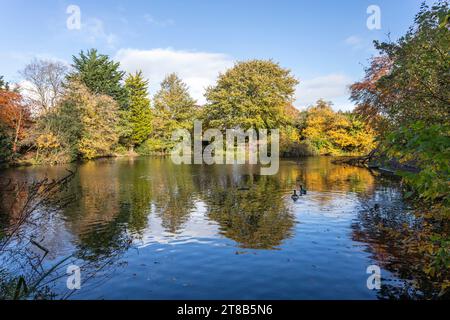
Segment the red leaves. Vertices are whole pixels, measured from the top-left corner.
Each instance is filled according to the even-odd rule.
[[[0,90],[0,125],[3,125],[6,129],[8,133],[12,138],[13,142],[13,152],[17,152],[17,142],[24,138],[26,128],[30,122],[30,113],[28,108],[23,102],[22,96],[17,92],[5,90]]]

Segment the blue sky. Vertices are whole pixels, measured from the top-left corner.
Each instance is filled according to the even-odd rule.
[[[170,72],[177,72],[188,84],[194,97],[203,103],[202,95],[204,87],[213,83],[218,73],[233,65],[233,61],[251,59],[271,59],[290,69],[301,82],[297,91],[296,107],[303,108],[321,97],[333,101],[336,109],[352,109],[352,104],[348,100],[347,85],[363,76],[363,66],[374,53],[372,41],[376,39],[386,39],[388,33],[393,40],[402,35],[412,23],[422,1],[418,0],[344,0],[340,1],[324,0],[271,1],[259,0],[167,0],[163,1],[125,0],[70,1],[54,0],[31,1],[27,0],[0,0],[0,73],[12,82],[21,82],[19,70],[34,57],[63,60],[70,64],[72,56],[80,51],[95,47],[100,51],[120,61],[124,70],[130,72],[141,69],[150,80],[150,93],[155,92],[164,75]],[[65,24],[69,16],[66,12],[68,5],[78,5],[81,11],[81,29],[69,30]],[[367,9],[369,5],[377,5],[381,10],[381,30],[369,30],[366,25],[368,17]]]

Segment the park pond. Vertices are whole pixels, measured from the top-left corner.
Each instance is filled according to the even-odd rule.
[[[48,251],[42,267],[47,270],[67,257],[73,257],[69,264],[81,266],[81,289],[68,290],[66,268],[46,285],[54,298],[87,299],[374,299],[408,297],[421,297],[424,293],[415,287],[415,257],[410,257],[378,227],[385,224],[395,230],[398,226],[417,223],[412,210],[402,198],[398,179],[381,175],[363,168],[333,164],[329,156],[280,161],[279,173],[273,176],[261,176],[257,165],[174,165],[169,158],[137,157],[133,158],[103,159],[82,164],[50,167],[43,166],[3,170],[1,176],[4,180],[33,182],[44,178],[57,179],[67,174],[67,169],[76,170],[64,193],[74,196],[61,208],[50,208],[51,202],[37,208],[37,214],[54,209],[34,241]],[[1,228],[6,228],[13,217],[8,205],[12,201],[5,192],[2,196]],[[379,268],[381,274],[381,288],[374,288],[370,277]],[[296,201],[291,198],[293,189],[299,189],[301,184],[308,192]],[[33,248],[34,253],[39,254],[39,248]]]

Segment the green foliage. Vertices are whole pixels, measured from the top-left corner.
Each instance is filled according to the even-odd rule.
[[[192,130],[194,122],[198,115],[198,111],[195,100],[189,94],[187,85],[175,74],[170,74],[162,81],[160,90],[156,94],[154,98],[154,111],[155,115],[154,124],[154,131],[151,137],[152,139],[150,143],[154,146],[161,146],[160,152],[164,152],[172,147],[172,143],[171,139],[172,133],[175,129],[183,129]]]
[[[1,123],[0,124],[0,164],[5,163],[7,163],[10,159],[12,155],[12,142],[10,137]]]
[[[300,156],[316,156],[320,155],[320,151],[308,140],[304,140],[304,141],[299,142],[297,151],[299,155]]]
[[[168,146],[167,142],[164,141],[160,139],[154,138],[149,138],[140,145],[136,150],[137,153],[141,155],[157,155],[163,153],[165,153],[165,151]]]
[[[131,131],[130,137],[132,145],[139,145],[149,137],[152,131],[152,117],[153,119],[152,111],[150,107],[150,100],[148,97],[148,81],[144,79],[141,71],[135,73],[136,74],[128,76],[125,82],[125,87],[128,91],[130,100],[129,105],[129,109],[128,120]]]
[[[406,125],[419,121],[425,121],[433,123],[444,123],[450,118],[450,61],[449,57],[450,47],[450,29],[439,26],[449,13],[449,5],[447,1],[439,1],[430,7],[423,3],[419,12],[416,16],[414,26],[410,28],[406,35],[396,42],[374,43],[381,54],[394,62],[389,72],[377,82],[378,91],[373,92],[375,96],[383,98],[383,112],[393,124],[393,126]]]
[[[93,94],[103,94],[112,97],[119,105],[121,109],[127,109],[128,105],[128,93],[126,89],[121,83],[125,75],[125,72],[119,70],[120,64],[109,59],[108,55],[98,54],[97,49],[90,49],[85,54],[82,50],[77,58],[77,56],[73,56],[73,62],[72,66],[75,70],[68,75],[68,80],[73,81],[79,81],[85,85]]]
[[[406,181],[413,189],[419,197],[427,201],[444,201],[445,204],[450,205],[450,141],[450,126],[448,123],[444,125],[439,124],[429,125],[422,122],[417,122],[409,126],[400,128],[390,134],[387,138],[387,150],[388,156],[396,158],[402,163],[412,163],[422,170],[418,173],[401,173]]]
[[[450,12],[448,1],[438,1],[430,6],[424,3],[415,18],[414,24],[405,35],[395,42],[374,42],[381,55],[372,61],[372,66],[366,70],[365,81],[352,85],[352,99],[358,103],[358,109],[382,125],[381,147],[387,156],[420,169],[419,174],[402,172],[404,180],[412,190],[408,193],[430,202],[441,202],[449,204],[449,147],[450,91],[450,33],[446,20]]]
[[[177,127],[181,128],[190,129],[193,127],[193,120],[196,114],[196,102],[189,94],[187,85],[175,74],[173,73],[169,75],[162,81],[160,90],[156,94],[154,99],[155,107],[158,116],[167,122],[173,121]]]
[[[216,85],[207,89],[206,96],[208,102],[204,114],[209,127],[225,129],[239,127],[245,130],[251,128],[274,128],[280,128],[286,121],[284,109],[292,102],[295,89],[298,82],[291,74],[289,70],[281,68],[278,64],[271,61],[261,60],[253,60],[238,63],[232,68],[220,75]]]

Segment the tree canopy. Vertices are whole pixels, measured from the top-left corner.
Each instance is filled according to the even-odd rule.
[[[320,154],[330,154],[335,155],[346,154],[361,154],[371,151],[375,145],[374,141],[375,135],[371,128],[365,124],[354,115],[350,113],[334,112],[330,103],[320,100],[316,104],[308,109],[305,114],[305,120],[304,127],[302,131],[302,138],[312,144]]]
[[[148,80],[145,80],[141,71],[139,71],[134,74],[129,74],[125,81],[125,87],[129,94],[129,110],[128,119],[131,129],[131,141],[133,145],[139,145],[148,138],[153,130],[153,123],[152,125],[153,117],[150,102],[148,95]]]
[[[283,125],[286,119],[284,110],[292,101],[298,81],[292,76],[290,70],[284,69],[274,62],[269,60],[252,60],[243,62],[238,62],[235,66],[219,76],[216,85],[208,88],[205,95],[208,101],[204,114],[209,127],[222,128],[221,129],[239,127],[243,129],[254,128],[278,128]]]
[[[63,84],[68,68],[64,63],[58,61],[33,59],[20,73],[31,86],[21,89],[27,92],[29,103],[34,112],[39,114],[48,112],[57,105],[59,99],[63,93]]]
[[[68,84],[66,91],[56,111],[46,116],[40,123],[44,126],[37,138],[38,146],[42,155],[57,154],[61,153],[71,159],[90,159],[112,155],[115,147],[119,139],[118,127],[119,123],[119,110],[116,102],[110,96],[94,94],[81,82],[73,81]],[[57,158],[54,162],[58,162]]]
[[[373,59],[370,67],[366,69],[366,75],[364,81],[351,85],[352,98],[358,105],[357,111],[369,120],[379,121],[382,116],[391,126],[406,125],[419,121],[441,123],[450,117],[450,61],[448,54],[450,50],[450,32],[448,28],[442,26],[442,22],[448,13],[448,2],[440,1],[430,7],[424,3],[416,16],[414,24],[405,35],[395,42],[375,42],[375,47],[380,51],[380,56]]]
[[[190,96],[187,85],[179,78],[177,74],[173,73],[166,76],[164,80],[161,83],[160,89],[156,94],[154,98],[154,103],[155,109],[159,116],[168,123],[173,122],[176,127],[190,129],[193,125],[193,120],[196,114],[196,101]]]
[[[93,94],[104,94],[109,96],[118,102],[120,108],[125,109],[128,107],[128,93],[126,89],[122,84],[126,72],[120,70],[120,64],[111,60],[107,55],[99,54],[96,49],[91,49],[86,52],[82,51],[80,52],[79,56],[73,56],[73,62],[72,67],[74,70],[68,75],[68,79],[72,81],[77,80],[84,84]]]
[[[196,101],[190,96],[187,85],[174,73],[166,76],[162,82],[160,88],[154,97],[154,112],[153,131],[150,138],[141,150],[143,153],[160,152],[166,152],[172,147],[173,143],[171,140],[172,132],[176,129],[183,129],[192,130],[194,121],[198,116],[198,109],[196,105]]]

